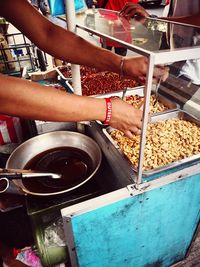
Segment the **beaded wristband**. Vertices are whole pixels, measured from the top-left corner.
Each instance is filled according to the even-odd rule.
[[[21,250],[19,249],[13,248],[13,254],[14,258],[16,258],[18,254],[19,254]]]
[[[109,124],[110,121],[112,116],[112,103],[110,98],[105,98],[106,104],[106,116],[104,122],[104,124]]]

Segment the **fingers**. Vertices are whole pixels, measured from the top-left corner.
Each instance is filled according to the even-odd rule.
[[[170,68],[166,66],[164,72],[162,79],[162,81],[165,81],[169,76],[169,72]]]
[[[130,18],[135,16],[137,15],[139,17],[148,17],[149,15],[144,8],[141,8],[143,7],[137,4],[130,3],[126,3],[126,4],[120,13],[120,15],[126,17],[126,18]]]
[[[126,137],[131,138],[129,139],[133,138],[134,135],[140,135],[141,134],[141,130],[135,127],[136,128],[132,128],[132,130],[127,130],[123,131]]]
[[[124,67],[123,71],[126,77],[131,78],[135,78],[133,79],[137,80],[142,83],[145,83],[147,75],[148,67],[148,58],[144,57],[126,57],[124,61]],[[157,83],[160,79],[163,81],[164,81],[168,78],[169,74],[169,67],[167,66],[161,65],[157,65],[154,67],[153,78],[153,83]]]
[[[135,121],[134,126],[131,127],[132,132],[135,132],[135,128],[137,127],[137,129],[141,129],[142,125],[142,110],[137,109],[137,111],[139,114],[139,115]]]
[[[142,111],[138,109],[136,109],[131,105],[125,102],[120,99],[112,99],[112,105],[113,109],[112,118],[110,122],[110,124],[112,127],[117,129],[123,132],[128,137],[132,139],[133,135],[137,135],[141,134],[142,120]]]
[[[126,57],[124,61],[124,66],[123,70],[125,75],[126,76],[130,78],[133,77],[131,78],[137,79],[136,80],[146,76],[147,70],[148,59],[146,57],[142,57],[140,56],[138,57]]]
[[[169,67],[168,67],[161,65],[157,65],[156,67],[155,65],[154,72],[154,78],[157,80],[159,80],[161,77],[162,81],[164,81],[168,78],[169,74]]]

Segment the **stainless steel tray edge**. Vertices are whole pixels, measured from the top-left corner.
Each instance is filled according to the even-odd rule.
[[[138,86],[140,87],[129,88],[129,86],[126,92],[126,96],[128,95],[132,95],[134,92],[134,95],[138,95],[142,96],[144,95],[143,90],[144,92],[144,86]],[[93,95],[93,97],[99,98],[103,98],[115,96],[122,97],[123,91],[124,90],[118,90],[120,91],[116,91],[108,93],[103,94]]]
[[[105,128],[102,128],[102,131],[103,133],[110,142],[118,151],[124,160],[127,161],[133,171],[136,172],[136,169],[135,168],[130,161],[123,152],[117,144],[115,140],[113,140],[113,139],[110,135],[109,133],[117,129],[115,129],[110,126],[109,126]]]
[[[133,166],[131,162],[126,156],[117,144],[115,140],[111,137],[109,133],[110,133],[115,130],[117,129],[115,129],[110,126],[109,126],[106,128],[102,129],[103,132],[106,137],[111,143],[118,151],[124,160],[126,160],[130,165],[131,169],[135,172],[137,172],[137,169]]]
[[[180,108],[180,105],[168,99],[162,95],[160,94],[158,94],[158,100],[159,100],[170,109],[167,110],[162,112],[157,113],[159,114],[164,112],[168,112],[174,110],[176,110]],[[126,96],[135,95],[144,96],[144,86],[138,86],[140,87],[128,88],[126,92]],[[123,90],[119,90],[121,91],[117,91],[109,93],[104,94],[94,95],[91,97],[102,98],[106,98],[110,97],[117,96],[121,98],[123,93]],[[155,114],[157,114],[156,112]],[[153,91],[152,92],[153,94]]]

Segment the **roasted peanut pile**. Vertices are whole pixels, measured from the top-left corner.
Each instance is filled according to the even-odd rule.
[[[109,71],[100,71],[97,69],[84,66],[80,67],[81,76],[82,94],[87,96],[100,94],[109,93],[116,91],[122,90],[123,88],[130,87],[130,88],[142,85],[142,83],[132,79],[121,78],[120,75]],[[62,67],[60,70],[64,77],[68,78],[72,77],[71,71],[71,67],[69,66],[65,66],[67,67]]]
[[[170,108],[167,107],[161,102],[158,100],[157,102],[155,95],[151,95],[150,100],[150,114],[160,112],[162,112]],[[137,95],[130,95],[125,98],[125,101],[130,104],[133,105],[134,108],[139,109],[144,103],[144,97]]]
[[[144,163],[143,170],[147,171],[148,170],[157,168],[165,165],[200,153],[200,127],[194,123],[185,120],[177,119],[170,119],[165,121],[156,123],[151,123],[148,125],[147,136],[144,155]],[[136,168],[138,166],[139,152],[140,140],[140,136],[135,136],[131,139],[125,137],[123,133],[117,130],[116,130],[111,133],[112,137],[116,142],[120,148]]]

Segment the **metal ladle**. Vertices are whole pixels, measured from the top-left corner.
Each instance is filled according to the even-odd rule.
[[[0,168],[0,178],[7,178],[8,180],[21,179],[39,178],[46,178],[59,179],[61,178],[61,174],[52,173],[44,172],[35,171],[31,170],[15,169],[4,169]]]

